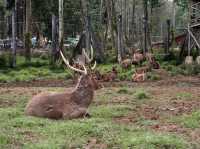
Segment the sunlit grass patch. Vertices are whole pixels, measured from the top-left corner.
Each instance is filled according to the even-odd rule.
[[[191,100],[193,97],[194,96],[190,93],[184,92],[180,93],[177,93],[176,98],[179,100]]]
[[[145,90],[143,89],[139,89],[135,91],[137,92],[134,93],[134,97],[137,99],[141,100],[145,99],[149,99],[150,97],[149,93]]]
[[[92,107],[90,110],[93,117],[100,118],[111,118],[124,116],[128,114],[128,113],[131,109],[131,107],[127,105],[101,105],[103,106]]]
[[[134,93],[134,89],[132,88],[126,87],[123,87],[119,88],[120,89],[116,92],[119,94],[125,94],[132,95]]]
[[[126,136],[128,137],[124,139],[123,146],[126,148],[130,147],[128,148],[141,149],[166,149],[164,148],[171,149],[187,149],[187,143],[183,142],[185,141],[175,136],[171,135],[166,135],[168,134],[163,135],[162,133],[156,133],[156,134],[151,132],[145,131],[144,132],[140,131],[139,132],[131,133],[130,136]]]
[[[187,128],[193,128],[191,129],[200,128],[200,111],[195,111],[197,112],[193,112],[192,114],[185,114],[185,115],[173,118],[172,121],[173,121],[182,125]]]

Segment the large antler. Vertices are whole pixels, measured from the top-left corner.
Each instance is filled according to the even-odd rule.
[[[86,58],[88,63],[91,63],[93,61],[94,55],[94,51],[92,45],[91,46],[91,56],[90,58],[88,54],[87,54],[85,49],[83,47],[83,54],[84,54]]]
[[[75,68],[69,64],[69,62],[65,57],[61,50],[60,49],[60,53],[63,60],[67,67],[68,67],[74,71],[76,71],[86,75],[87,74],[87,70],[85,66],[83,65],[81,66],[85,69],[83,70],[82,70]]]
[[[88,63],[91,63],[93,61],[94,57],[94,50],[91,44],[91,56],[90,58],[88,54],[87,54],[85,49],[83,47],[83,53]],[[91,67],[91,70],[94,70],[95,69],[97,64],[95,60],[94,66],[93,64],[93,67]]]

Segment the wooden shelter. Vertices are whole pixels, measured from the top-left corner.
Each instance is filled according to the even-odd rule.
[[[194,47],[198,48],[199,52],[200,55],[200,4],[199,0],[190,0],[189,3],[189,16],[188,14],[189,18],[188,31],[188,55],[190,55],[190,53],[191,49],[196,48]]]

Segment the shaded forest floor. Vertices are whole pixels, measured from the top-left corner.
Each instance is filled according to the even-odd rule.
[[[71,82],[61,80],[35,81],[27,83],[19,83],[1,84],[0,91],[0,148],[31,148],[35,149],[48,148],[56,149],[65,148],[72,148],[103,149],[112,148],[157,149],[199,149],[200,143],[200,77],[187,77],[181,76],[171,77],[169,76],[159,81],[151,81],[137,84],[127,81],[122,82],[104,83],[104,87],[96,92],[95,100],[89,109],[92,116],[91,118],[68,121],[54,121],[29,117],[24,115],[24,109],[28,101],[32,96],[44,91],[64,91],[66,87],[71,86]]]

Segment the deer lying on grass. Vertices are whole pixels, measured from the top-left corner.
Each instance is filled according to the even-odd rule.
[[[135,82],[142,82],[146,80],[147,78],[147,72],[151,71],[151,67],[149,66],[145,66],[137,69],[136,70],[132,77],[132,81]]]
[[[137,53],[134,53],[132,60],[132,64],[136,64],[136,65],[140,64],[145,60],[145,56],[139,52],[135,52]]]
[[[130,67],[131,67],[132,63],[132,60],[130,59],[126,59],[122,61],[121,64],[122,68],[127,69]]]
[[[102,75],[102,80],[105,82],[111,82],[116,80],[118,75],[118,72],[116,68],[114,67],[113,66],[112,71]]]
[[[156,60],[155,56],[151,53],[146,53],[145,55],[146,59],[151,67],[154,69],[160,69],[160,65],[159,64]]]
[[[75,68],[70,65],[68,60],[66,60],[61,50],[60,52],[61,56],[64,62],[67,66],[69,68],[73,70],[82,74],[79,79],[77,84],[74,90],[73,91],[69,91],[69,89],[62,93],[42,93],[38,95],[37,95],[31,99],[26,107],[25,111],[26,115],[31,116],[41,117],[46,118],[59,120],[57,119],[72,119],[84,117],[88,115],[87,110],[93,99],[94,94],[94,90],[98,89],[98,84],[97,82],[88,72],[84,64],[82,66],[84,70],[79,69]],[[94,69],[96,65],[96,62],[93,68],[92,66],[92,69]]]

